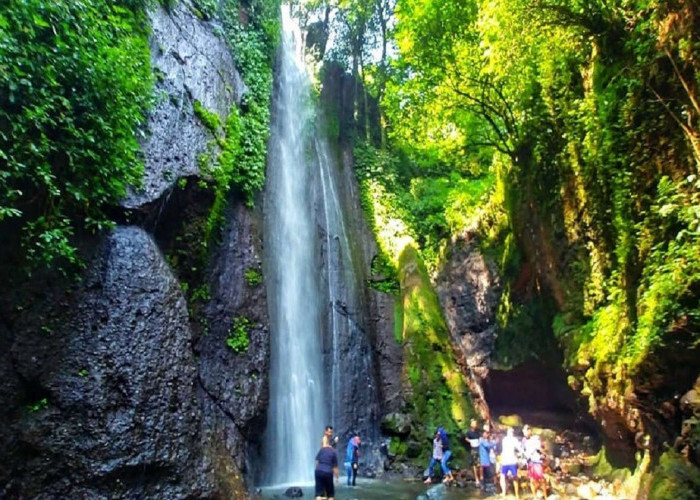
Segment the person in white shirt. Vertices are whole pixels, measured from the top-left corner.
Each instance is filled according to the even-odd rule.
[[[528,476],[530,480],[530,484],[533,495],[537,495],[537,491],[541,489],[545,499],[547,495],[546,479],[544,475],[543,464],[543,455],[541,449],[541,442],[539,436],[533,435],[530,427],[526,424],[523,429],[524,437],[522,443],[523,449],[528,462]]]
[[[512,481],[516,498],[519,499],[518,466],[517,464],[518,454],[522,452],[520,444],[514,436],[513,429],[509,426],[506,431],[506,436],[502,439],[501,448],[501,455],[500,484],[503,495],[506,495],[508,481]]]

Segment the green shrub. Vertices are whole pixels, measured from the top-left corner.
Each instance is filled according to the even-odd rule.
[[[246,283],[250,286],[256,286],[263,282],[263,277],[262,273],[258,270],[253,268],[250,268],[245,271],[244,275]]]
[[[658,467],[654,473],[652,482],[650,488],[649,497],[658,500],[691,500],[700,498],[700,474],[697,468],[685,460],[681,455],[674,451],[667,451],[661,456]]]
[[[0,228],[4,219],[17,219],[22,229],[26,260],[33,266],[55,262],[79,264],[73,240],[77,230],[98,231],[113,225],[104,209],[124,196],[127,186],[139,184],[143,167],[135,134],[151,98],[153,79],[150,66],[147,20],[144,11],[147,1],[114,2],[106,0],[83,0],[59,1],[26,0],[7,4],[0,13]]]
[[[250,343],[249,332],[250,327],[254,324],[249,319],[243,316],[234,316],[231,327],[225,344],[236,354],[240,354],[246,351]]]

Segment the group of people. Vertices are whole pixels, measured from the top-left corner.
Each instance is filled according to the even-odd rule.
[[[321,447],[316,456],[315,463],[315,496],[316,500],[326,498],[329,500],[334,500],[335,490],[335,485],[334,480],[339,478],[338,458],[334,447],[339,441],[339,437],[333,437],[333,426],[326,426],[321,443]],[[346,449],[344,464],[347,476],[347,486],[355,486],[359,462],[361,440],[359,436],[355,435],[349,439]]]
[[[472,420],[466,434],[465,441],[469,448],[476,485],[484,489],[493,488],[499,483],[503,494],[507,494],[508,486],[512,484],[516,498],[520,498],[519,469],[526,469],[533,495],[537,495],[540,490],[547,498],[547,489],[543,466],[542,442],[528,425],[523,426],[523,439],[516,439],[512,426],[506,428],[505,436],[499,441],[486,423],[480,431],[476,420]],[[315,463],[315,499],[319,500],[323,498],[334,499],[335,491],[335,479],[339,479],[338,457],[335,448],[340,438],[333,436],[333,426],[326,426],[321,443],[321,447],[316,456]],[[444,428],[438,427],[433,440],[432,454],[426,475],[425,484],[431,484],[434,466],[439,463],[443,476],[443,482],[449,483],[455,480],[447,463],[452,455],[447,434]],[[346,472],[348,486],[355,486],[360,455],[361,438],[356,435],[350,438],[347,444],[344,465]]]
[[[527,424],[523,428],[523,437],[519,440],[515,437],[513,427],[507,427],[505,436],[499,441],[491,432],[490,425],[486,424],[480,432],[477,422],[472,420],[465,439],[471,450],[471,455],[474,474],[477,485],[484,488],[489,484],[500,483],[501,491],[505,495],[511,483],[515,494],[519,499],[519,469],[526,469],[533,495],[541,491],[546,499],[547,493],[546,480],[544,474],[542,444],[539,436],[532,433],[532,429]]]
[[[513,428],[508,427],[504,437],[499,441],[491,432],[490,426],[487,424],[479,431],[477,420],[472,420],[464,440],[470,449],[470,454],[475,480],[478,487],[486,489],[500,483],[501,491],[505,495],[511,483],[516,497],[520,498],[519,469],[526,468],[533,496],[541,491],[546,499],[547,489],[543,466],[543,456],[540,437],[532,433],[532,429],[527,424],[523,428],[523,436],[520,440],[515,437]],[[438,427],[433,442],[433,450],[425,481],[426,485],[432,482],[432,472],[435,464],[439,463],[443,474],[443,482],[449,483],[454,480],[447,463],[451,455],[447,434],[443,428]]]

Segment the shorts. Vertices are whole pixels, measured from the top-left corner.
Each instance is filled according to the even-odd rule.
[[[543,480],[544,476],[543,467],[541,463],[530,463],[528,466],[528,477],[533,480]]]
[[[501,468],[500,472],[503,476],[508,477],[509,473],[512,478],[517,478],[518,474],[518,469],[516,464],[511,464],[507,465],[501,465]]]
[[[478,466],[480,465],[478,448],[472,448],[469,453],[470,461],[469,465],[474,466]]]
[[[334,497],[334,489],[333,472],[324,472],[316,470],[315,473],[315,496],[318,497],[326,496],[330,497]]]

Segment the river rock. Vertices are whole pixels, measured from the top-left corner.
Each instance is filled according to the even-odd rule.
[[[680,401],[680,406],[684,413],[698,417],[700,417],[700,392],[695,389],[691,389],[683,395]]]
[[[446,495],[446,486],[442,483],[431,487],[427,490],[425,494],[425,498],[429,500],[444,500]]]
[[[285,491],[284,496],[291,498],[298,498],[303,497],[303,490],[299,487],[294,486],[296,487],[290,487]]]

